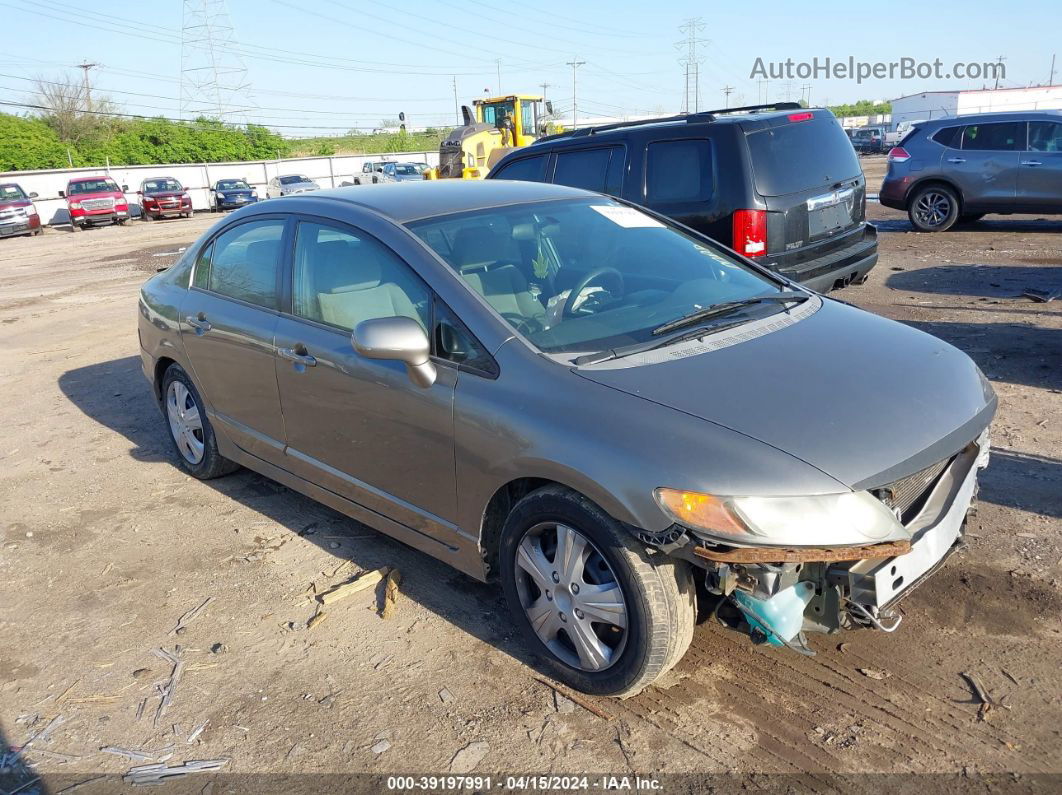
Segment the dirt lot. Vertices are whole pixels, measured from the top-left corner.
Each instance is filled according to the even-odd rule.
[[[139,370],[134,305],[139,284],[210,225],[210,217],[73,233],[55,228],[42,237],[0,241],[0,526],[0,743],[19,748],[58,716],[63,719],[21,753],[22,761],[59,786],[89,781],[79,792],[113,791],[116,774],[143,762],[100,750],[111,745],[184,760],[228,757],[227,772],[249,774],[498,773],[731,774],[730,783],[764,788],[763,773],[803,774],[807,789],[829,790],[834,773],[949,773],[936,784],[1005,771],[1023,776],[1002,781],[1029,788],[1038,773],[1062,773],[1062,300],[1040,304],[1019,296],[1025,288],[1062,289],[1062,219],[1000,216],[940,235],[915,234],[903,214],[870,205],[880,231],[881,261],[866,285],[845,289],[839,297],[945,338],[973,356],[992,381],[1000,398],[992,455],[964,551],[904,603],[906,620],[898,632],[811,638],[817,657],[763,649],[708,622],[698,628],[690,652],[663,683],[628,701],[593,700],[611,721],[555,697],[535,676],[496,591],[248,471],[205,484],[188,478],[175,466],[164,426]],[[405,578],[395,617],[382,620],[368,592],[331,605],[326,620],[306,628],[315,610],[307,594],[384,564],[399,566]],[[156,722],[159,694],[173,667],[151,651],[180,644],[185,665],[171,703]],[[965,673],[972,674],[1001,705],[990,709],[983,720]],[[0,789],[12,790],[31,779],[9,769]],[[880,182],[881,158],[866,159],[872,190]],[[178,634],[178,619],[212,599]]]

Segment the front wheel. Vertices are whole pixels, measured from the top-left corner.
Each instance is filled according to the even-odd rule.
[[[210,479],[235,471],[239,466],[221,455],[218,449],[215,435],[198,392],[185,371],[178,364],[172,364],[165,373],[162,384],[163,408],[170,432],[170,436],[182,468],[192,476],[202,480]]]
[[[952,189],[943,185],[930,185],[917,190],[909,202],[908,212],[911,222],[919,231],[930,232],[945,231],[954,225],[959,216],[960,207],[958,197]]]
[[[507,602],[528,643],[556,679],[584,693],[625,697],[638,693],[680,661],[692,638],[695,616],[695,587],[688,565],[641,545],[629,530],[583,496],[559,486],[547,486],[528,495],[515,506],[504,525],[499,552],[499,570]]]

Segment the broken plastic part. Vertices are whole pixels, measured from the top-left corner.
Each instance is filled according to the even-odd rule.
[[[779,647],[786,646],[801,632],[804,611],[814,595],[815,590],[814,583],[803,581],[783,589],[767,599],[762,599],[740,589],[733,592],[731,598],[742,611],[752,628],[762,632],[770,644]]]

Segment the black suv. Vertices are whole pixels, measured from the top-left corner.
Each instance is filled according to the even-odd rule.
[[[1062,111],[1026,111],[973,115],[921,122],[889,153],[887,172],[880,190],[880,204],[907,211],[914,227],[921,231],[944,231],[960,221],[975,221],[986,213],[1062,214]]]
[[[787,277],[823,291],[862,281],[877,262],[877,230],[865,221],[865,180],[849,139],[832,113],[825,109],[805,109],[794,103],[776,103],[585,128],[539,139],[536,143],[510,153],[493,168],[487,178],[549,182],[601,192],[645,206],[703,233]]]

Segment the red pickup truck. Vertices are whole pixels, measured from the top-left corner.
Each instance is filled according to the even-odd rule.
[[[60,190],[59,196],[66,199],[72,227],[75,231],[98,224],[125,224],[129,217],[129,206],[124,194],[129,188],[125,185],[119,187],[109,176],[81,177],[69,181],[65,192]]]
[[[37,197],[37,193],[26,194],[18,184],[12,183],[0,183],[0,237],[25,234],[36,235],[43,231],[40,218],[32,199]]]

